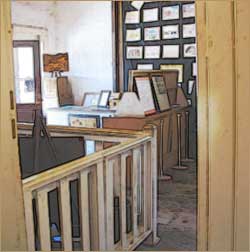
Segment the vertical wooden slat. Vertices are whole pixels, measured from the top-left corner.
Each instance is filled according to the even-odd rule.
[[[114,250],[114,209],[113,190],[113,160],[107,160],[106,163],[106,218],[107,234],[106,238],[107,244],[107,250]]]
[[[143,223],[144,231],[145,233],[148,229],[148,204],[147,206],[148,202],[148,183],[147,184],[148,176],[148,156],[147,158],[148,152],[148,147],[146,142],[143,147]]]
[[[139,159],[140,151],[137,149],[133,149],[133,168],[132,172],[133,178],[132,177],[133,183],[133,230],[134,242],[137,237],[138,237],[139,233],[138,228],[138,191],[138,175]]]
[[[51,249],[50,231],[49,218],[48,199],[48,194],[47,190],[41,190],[37,192],[38,208],[39,226],[40,232],[40,236],[41,250],[48,251],[52,250]]]
[[[103,160],[97,164],[97,181],[98,199],[98,215],[99,233],[99,250],[105,250],[106,248],[106,244],[105,239],[106,239],[105,220],[105,214],[104,195],[104,177],[103,168],[104,168],[103,164]]]
[[[121,202],[120,206],[121,204],[120,210],[121,208],[121,230],[122,248],[124,250],[126,250],[128,245],[126,229],[127,222],[126,213],[126,167],[126,160],[129,154],[127,153],[121,155]]]
[[[34,251],[35,249],[35,239],[34,224],[32,199],[33,199],[32,194],[33,193],[29,191],[25,191],[24,194],[24,199],[25,217],[26,224],[27,240],[28,250],[30,251]]]
[[[70,194],[69,187],[69,180],[67,179],[62,179],[60,182],[60,199],[61,209],[60,207],[61,216],[62,230],[63,246],[64,250],[69,251],[73,250],[72,249],[72,233],[71,214]]]
[[[89,192],[88,177],[89,171],[82,171],[80,177],[80,197],[81,203],[80,201],[81,208],[82,234],[83,250],[85,251],[89,251],[90,249],[90,232],[89,213]]]

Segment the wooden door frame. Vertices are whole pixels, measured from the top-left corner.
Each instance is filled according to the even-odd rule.
[[[14,40],[13,43],[13,48],[20,47],[29,47],[33,49],[34,69],[35,92],[35,103],[29,104],[16,104],[17,111],[18,115],[18,120],[19,118],[21,113],[24,112],[28,112],[28,110],[33,118],[34,116],[34,112],[32,113],[31,111],[35,111],[35,109],[42,106],[41,84],[41,69],[40,48],[40,41],[38,40]],[[24,121],[22,119],[18,121]],[[33,122],[32,118],[30,121]]]
[[[230,250],[242,248],[241,241],[243,235],[249,239],[249,233],[243,233],[241,228],[247,222],[245,215],[249,210],[243,201],[245,189],[240,185],[243,183],[249,185],[249,171],[247,165],[249,161],[249,150],[246,145],[249,141],[249,121],[247,117],[249,113],[249,70],[250,65],[248,57],[250,36],[246,33],[249,16],[247,12],[250,8],[249,1],[241,0],[227,0],[223,1],[209,0],[197,0],[196,5],[198,40],[198,79],[199,83],[198,98],[198,230],[198,250],[216,249]],[[0,98],[1,166],[3,172],[1,178],[1,193],[5,191],[5,198],[9,198],[1,206],[4,217],[0,219],[5,225],[0,226],[3,228],[1,246],[2,250],[27,250],[27,239],[25,229],[22,188],[21,184],[16,127],[16,108],[12,104],[10,95],[14,88],[12,52],[11,1],[0,1],[0,82]],[[223,21],[229,25],[233,24],[234,28],[230,27],[233,39],[233,45],[227,48],[227,52],[231,50],[232,58],[232,81],[228,83],[228,78],[219,80],[218,87],[212,80],[221,73],[215,70],[217,66],[213,58],[217,59],[218,55],[212,50],[214,43],[222,40],[218,32],[211,34],[207,23],[212,20],[214,11],[217,13],[216,20],[226,12],[230,18]],[[230,175],[220,170],[221,161],[216,154],[216,145],[222,146],[226,150],[231,147],[233,151],[233,157],[225,157],[226,161],[231,160],[233,169]],[[225,216],[215,216],[221,206],[227,201],[232,202],[230,209],[230,224],[233,228],[233,232],[226,230],[227,225]],[[230,90],[230,95],[233,95],[233,101],[222,112],[214,109],[213,104],[218,103],[229,102],[223,91],[228,84],[235,90]],[[225,131],[225,125],[217,125],[217,129],[212,124],[218,115],[222,115],[221,124],[229,117],[237,120],[232,123],[232,135],[228,136],[228,130]],[[221,182],[226,181],[233,189],[232,194],[225,194],[225,189],[218,182],[217,174],[222,175]],[[226,238],[225,229],[231,238],[225,243],[221,243],[222,238]],[[221,52],[219,57],[228,56],[225,52]],[[220,5],[219,10],[215,10],[217,1]],[[232,138],[229,144],[236,147],[228,146],[228,138]],[[219,220],[219,224],[214,224],[215,220]],[[236,40],[236,35],[239,35],[239,40]],[[211,227],[211,218],[214,218],[213,222]],[[222,8],[224,3],[227,8]],[[221,198],[217,198],[216,192]],[[219,230],[219,236],[215,236]],[[217,23],[219,29],[221,24]],[[220,9],[223,13],[218,13]],[[212,216],[210,210],[214,212]]]

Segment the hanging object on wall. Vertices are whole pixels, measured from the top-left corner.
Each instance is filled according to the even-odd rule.
[[[62,72],[68,72],[69,70],[69,62],[68,53],[59,53],[55,55],[47,54],[43,54],[43,64],[44,72],[48,72],[52,73],[52,77],[53,77],[54,73],[56,77],[61,75]]]
[[[140,10],[142,7],[144,3],[144,1],[132,1],[131,5],[138,10]]]
[[[190,96],[192,94],[195,81],[193,80],[189,80],[188,83],[188,88],[187,92]]]

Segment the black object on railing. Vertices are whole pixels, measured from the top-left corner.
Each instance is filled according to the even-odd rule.
[[[114,197],[114,243],[118,243],[116,242],[120,241],[120,208],[119,197]]]

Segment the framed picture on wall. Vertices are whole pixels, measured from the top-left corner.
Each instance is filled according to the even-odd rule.
[[[127,51],[126,56],[127,54],[127,59],[142,59],[143,57],[143,46],[127,46]]]
[[[184,24],[183,27],[183,38],[192,38],[196,37],[196,25],[194,24]]]
[[[100,126],[100,117],[97,115],[92,115],[74,114],[70,114],[68,115],[69,125],[71,127],[76,127],[93,128],[99,128]]]
[[[158,21],[159,19],[159,9],[157,8],[154,8],[150,9],[143,9],[143,22],[151,22]]]
[[[192,74],[195,78],[197,75],[197,63],[195,62],[193,63],[192,64]]]
[[[167,26],[162,26],[162,39],[178,39],[179,37],[179,25],[165,25]]]
[[[150,78],[147,76],[143,76],[141,77],[135,77],[135,85],[139,99],[141,103],[144,110],[145,115],[147,115],[155,113],[156,111],[154,103],[153,93],[152,92]]]
[[[158,46],[145,46],[144,58],[147,59],[159,59],[160,57],[160,48],[162,47]]]
[[[162,20],[176,20],[180,18],[180,6],[178,5],[175,5],[171,6],[167,6],[162,8]]]
[[[160,64],[160,69],[163,70],[174,70],[178,71],[179,75],[178,73],[178,82],[181,83],[183,82],[184,66],[183,64],[162,64],[161,66]]]
[[[183,56],[186,58],[193,58],[193,57],[195,58],[197,54],[196,51],[196,44],[194,43],[190,44],[184,44],[183,49]]]
[[[187,4],[183,4],[182,7],[182,17],[184,18],[188,18],[195,17],[195,4],[193,3],[189,3]]]
[[[145,41],[149,41],[160,40],[160,27],[146,27],[148,28],[144,28],[144,39]]]
[[[179,58],[180,54],[179,47],[179,45],[164,45],[163,47],[163,51],[162,58]]]
[[[129,42],[140,41],[141,39],[141,28],[136,28],[138,29],[127,29],[126,32],[126,41]]]
[[[137,64],[137,70],[153,70],[153,64]]]
[[[140,22],[140,11],[127,11],[125,15],[125,24],[139,24]]]

